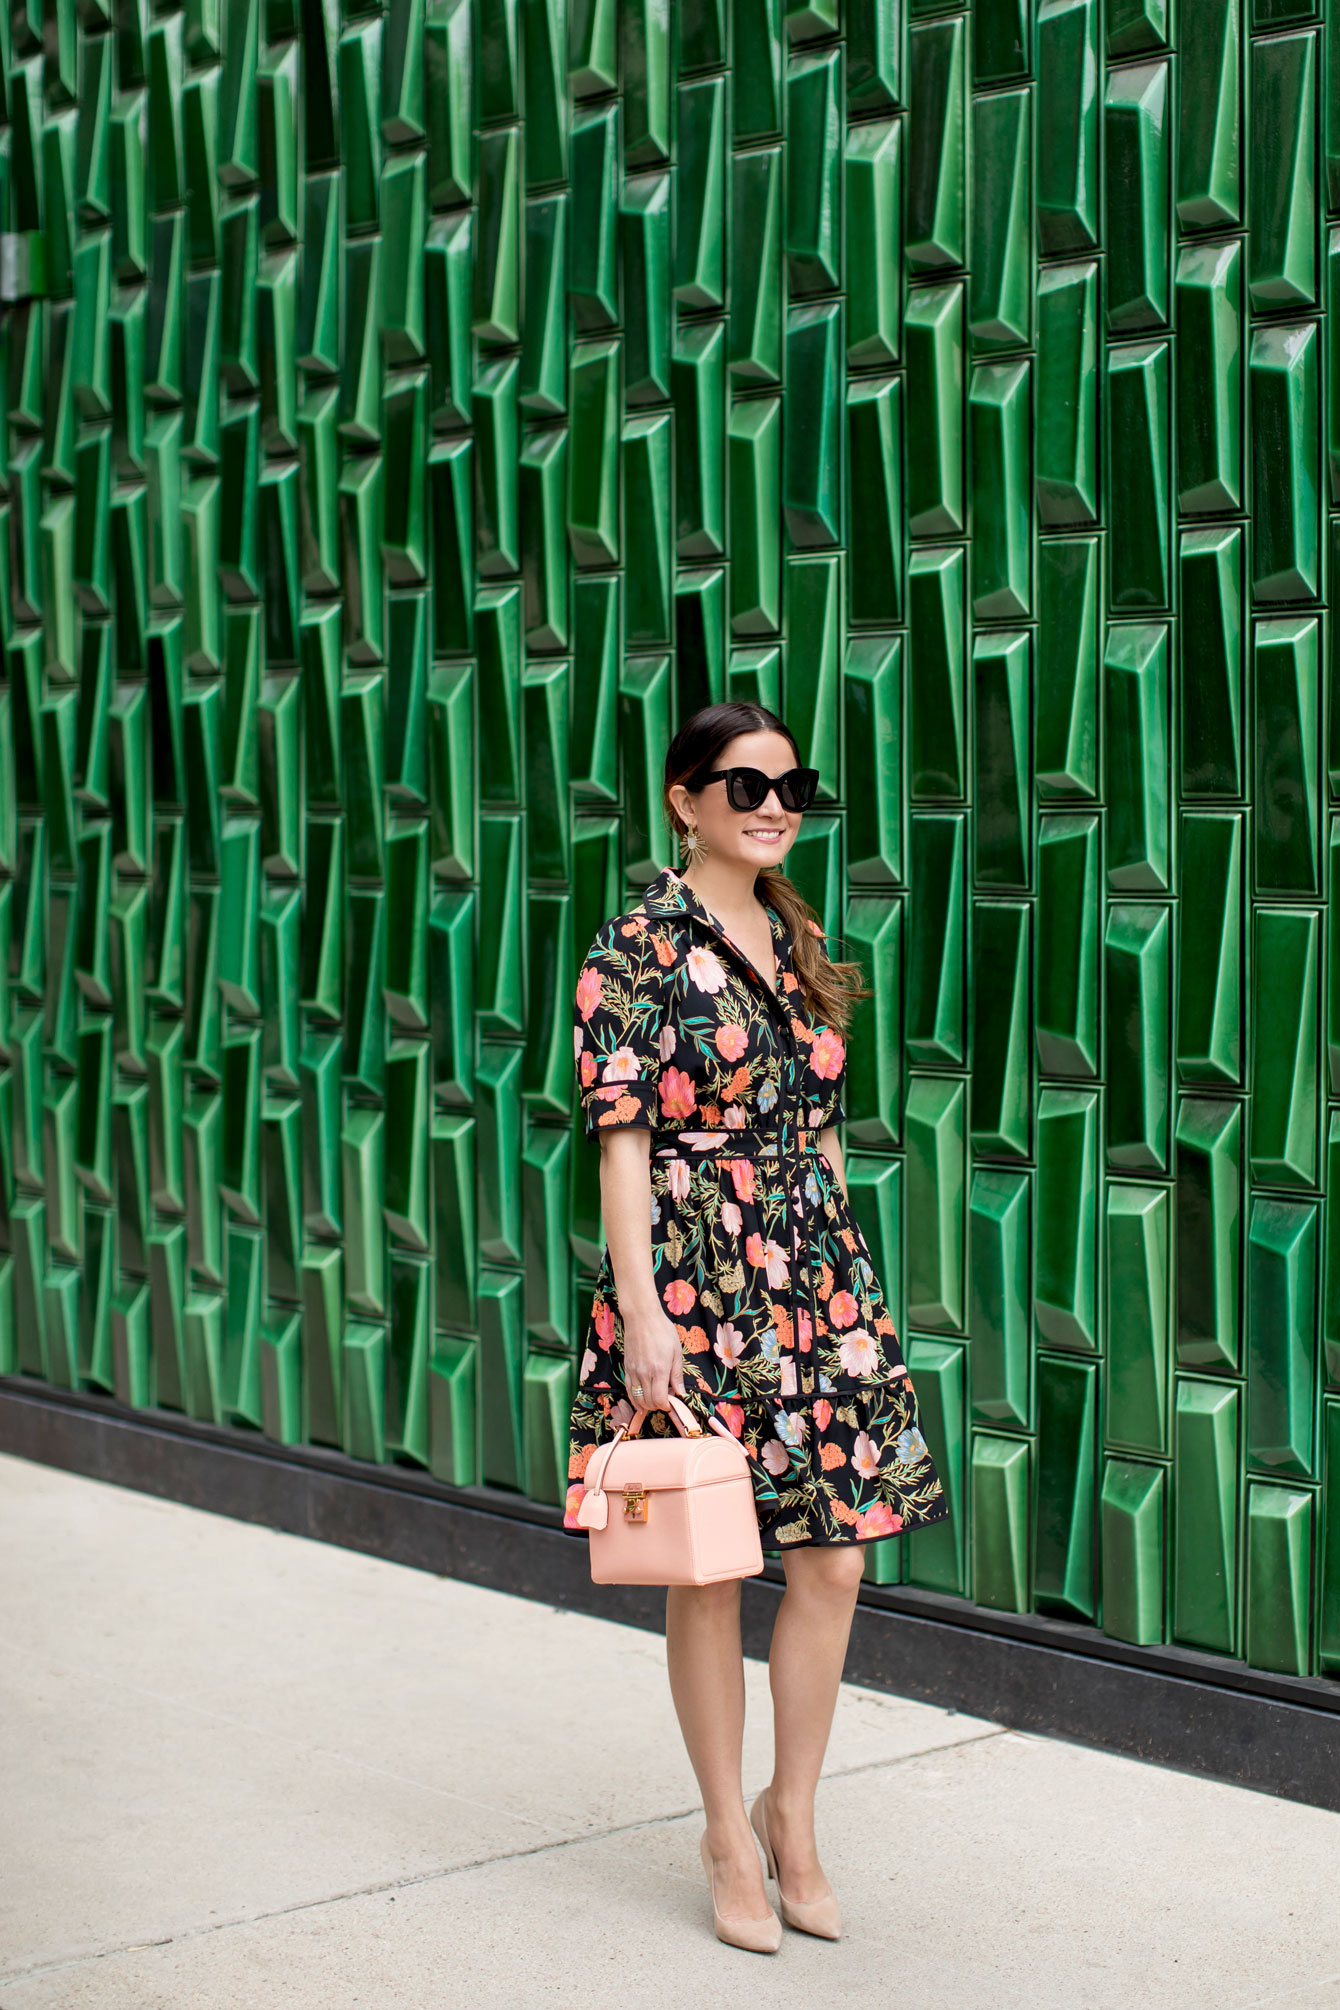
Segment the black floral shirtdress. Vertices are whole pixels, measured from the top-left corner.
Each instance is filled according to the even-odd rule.
[[[647,886],[639,905],[601,926],[579,975],[575,996],[574,1049],[586,1135],[621,1126],[650,1129],[653,1273],[661,1300],[681,1337],[687,1404],[704,1421],[715,1409],[747,1451],[764,1548],[867,1541],[944,1520],[950,1508],[919,1424],[915,1393],[866,1244],[818,1136],[842,1119],[846,1053],[840,1032],[814,1020],[794,967],[790,931],[774,909],[768,909],[777,962],[777,994],[678,873],[668,866]],[[622,1327],[608,1246],[598,1274],[570,1421],[570,1466],[564,1527],[575,1530],[584,1472],[594,1448],[634,1413],[622,1379]],[[653,1410],[644,1420],[643,1433],[674,1433],[669,1414]]]

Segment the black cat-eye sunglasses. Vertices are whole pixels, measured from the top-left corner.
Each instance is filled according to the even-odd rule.
[[[758,809],[772,788],[776,788],[779,800],[786,810],[803,812],[812,805],[820,773],[816,768],[797,767],[777,776],[767,776],[757,768],[742,766],[712,771],[701,776],[689,786],[695,791],[718,779],[726,780],[728,802],[737,812]]]

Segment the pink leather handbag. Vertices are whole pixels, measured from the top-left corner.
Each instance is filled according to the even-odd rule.
[[[638,1409],[628,1430],[621,1424],[612,1439],[598,1446],[588,1462],[576,1523],[589,1531],[591,1573],[594,1582],[630,1584],[703,1584],[759,1573],[764,1565],[747,1452],[718,1418],[705,1433],[687,1405],[672,1394],[670,1413],[680,1436],[645,1440],[638,1437],[646,1412]]]

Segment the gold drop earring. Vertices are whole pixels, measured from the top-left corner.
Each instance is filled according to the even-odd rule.
[[[702,839],[696,826],[690,826],[681,832],[679,840],[682,862],[688,865],[696,864],[706,854],[708,847]]]

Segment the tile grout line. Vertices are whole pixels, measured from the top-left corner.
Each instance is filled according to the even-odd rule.
[[[392,1893],[534,1856],[651,1831],[702,1813],[701,1803],[671,1812],[585,1834],[561,1837],[522,1848],[328,1894],[273,1909],[185,1929],[149,1941],[105,1947],[83,1955],[48,1962],[0,1976],[0,1988],[7,1988],[134,1952],[187,1943],[224,1932],[362,1898]],[[1008,1734],[1008,1727],[1000,1726],[949,1745],[935,1745],[887,1759],[864,1762],[822,1774],[820,1785],[992,1741]]]

